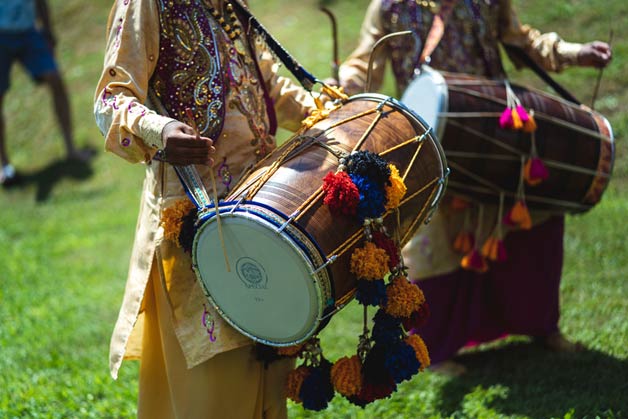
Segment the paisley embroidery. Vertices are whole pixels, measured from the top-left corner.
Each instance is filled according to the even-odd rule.
[[[206,7],[201,6],[197,1],[173,1],[159,0],[161,29],[160,38],[160,53],[155,73],[151,81],[154,91],[172,117],[181,120],[186,120],[185,108],[193,107],[195,120],[202,135],[218,138],[224,119],[224,81],[217,49],[216,41],[211,34],[215,31],[215,24]]]

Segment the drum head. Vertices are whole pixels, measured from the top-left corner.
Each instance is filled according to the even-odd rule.
[[[420,73],[412,80],[401,97],[401,102],[420,116],[428,125],[432,127],[435,134],[440,138],[444,127],[443,121],[439,119],[439,114],[446,111],[448,100],[448,91],[445,79],[440,73],[427,66],[423,66]]]
[[[312,274],[314,269],[299,243],[285,232],[277,233],[277,227],[263,218],[247,211],[221,215],[222,232],[230,270],[228,271],[215,216],[206,220],[197,232],[193,250],[195,269],[207,295],[226,320],[239,331],[257,341],[274,346],[286,346],[302,342],[316,331],[322,312],[323,303],[320,289]]]

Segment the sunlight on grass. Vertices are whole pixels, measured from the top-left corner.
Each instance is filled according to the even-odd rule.
[[[102,138],[92,117],[92,95],[101,70],[104,29],[111,2],[71,0],[51,0],[51,9],[59,37],[59,55],[70,91],[78,144],[94,147],[99,152],[89,168],[63,162],[63,144],[52,114],[49,93],[31,82],[21,69],[13,69],[11,93],[4,98],[9,152],[15,165],[29,180],[22,188],[0,191],[0,418],[131,418],[135,416],[138,366],[135,362],[124,363],[118,381],[112,381],[107,367],[109,339],[122,297],[137,214],[143,169],[103,152]],[[579,354],[550,354],[529,338],[514,337],[465,352],[458,358],[470,371],[458,379],[427,371],[400,385],[397,394],[361,409],[338,396],[323,413],[304,411],[299,405],[289,402],[290,418],[519,418],[619,418],[628,416],[628,286],[625,277],[628,267],[625,239],[628,208],[628,164],[624,139],[628,130],[628,92],[625,75],[627,53],[625,0],[585,1],[558,0],[550,5],[542,0],[517,0],[522,21],[534,23],[546,31],[555,30],[573,41],[607,40],[610,22],[615,30],[615,62],[605,71],[596,108],[609,118],[614,128],[618,148],[614,176],[603,201],[587,214],[567,217],[564,276],[561,291],[561,326],[568,336],[586,343],[589,350]],[[249,4],[263,22],[306,68],[321,78],[330,76],[332,52],[329,21],[317,8],[317,1],[251,0]],[[336,315],[321,335],[326,355],[333,360],[354,350],[361,327],[361,307],[354,303]],[[338,0],[325,2],[338,16],[340,59],[352,50],[368,0]],[[587,104],[598,71],[589,68],[560,74],[557,78]],[[518,71],[507,69],[516,81],[545,88],[529,70]],[[392,94],[390,78],[384,90]]]

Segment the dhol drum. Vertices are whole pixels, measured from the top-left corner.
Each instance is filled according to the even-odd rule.
[[[363,226],[356,220],[332,215],[323,201],[322,185],[325,174],[338,168],[339,158],[357,148],[379,154],[405,174],[405,183],[408,190],[397,211],[385,215],[384,223],[389,232],[395,231],[401,243],[405,242],[435,208],[444,190],[447,170],[443,151],[424,121],[394,99],[376,94],[361,94],[351,98],[327,117],[293,137],[253,168],[218,207],[218,217],[212,205],[201,212],[192,252],[194,267],[207,296],[226,321],[246,336],[270,346],[287,346],[301,343],[323,328],[331,316],[350,301],[355,292],[356,280],[350,272],[350,255],[363,236]]]
[[[538,90],[510,84],[516,96],[527,110],[533,110],[537,128],[532,142],[530,133],[501,128],[498,120],[507,105],[507,88],[505,82],[470,75],[442,72],[424,66],[402,95],[401,102],[421,115],[427,123],[433,126],[444,149],[451,172],[447,190],[483,202],[498,202],[500,194],[507,200],[515,199],[522,188],[522,163],[529,154],[534,143],[538,156],[549,172],[549,177],[537,186],[525,186],[525,199],[529,208],[548,210],[559,213],[584,213],[598,203],[610,179],[614,158],[614,141],[611,127],[606,118],[589,108],[571,103]]]

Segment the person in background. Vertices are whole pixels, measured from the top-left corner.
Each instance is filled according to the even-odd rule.
[[[77,149],[74,142],[72,126],[70,105],[66,89],[53,54],[56,42],[50,20],[46,0],[1,0],[0,5],[0,185],[9,186],[19,181],[18,175],[8,156],[5,135],[5,117],[3,113],[5,96],[9,88],[9,79],[11,68],[14,62],[20,62],[28,71],[35,81],[44,83],[49,87],[53,100],[53,108],[62,133],[68,158],[83,161],[90,159],[91,151]]]
[[[533,336],[555,351],[580,351],[583,345],[567,340],[559,330],[559,291],[563,258],[564,217],[532,213],[533,227],[529,230],[512,231],[504,238],[509,259],[491,267],[485,274],[461,268],[459,254],[451,247],[467,212],[455,210],[449,204],[451,198],[446,195],[430,224],[423,227],[404,249],[404,260],[409,269],[409,277],[418,280],[431,309],[431,317],[420,332],[428,347],[435,368],[453,374],[463,373],[465,367],[451,360],[461,348],[515,334]],[[520,24],[510,0],[449,0],[435,1],[401,0],[372,0],[363,22],[358,46],[340,68],[340,83],[348,94],[361,93],[366,86],[370,52],[376,42],[389,33],[410,30],[419,41],[419,49],[410,38],[397,37],[381,47],[373,58],[371,86],[375,92],[382,85],[386,61],[391,62],[398,93],[404,92],[422,59],[419,52],[436,38],[438,43],[430,56],[429,65],[438,70],[503,79],[505,75],[500,52],[500,44],[516,46],[522,49],[545,70],[559,72],[571,66],[589,66],[602,68],[611,61],[611,48],[607,43],[596,41],[583,44],[567,42],[554,32],[543,33],[527,25]],[[496,209],[485,209],[482,224],[488,230],[495,218]],[[435,20],[445,23],[441,38],[430,31]]]
[[[123,301],[111,340],[110,353],[111,375],[116,378],[123,359],[140,359],[138,418],[213,418],[274,419],[287,417],[285,379],[294,365],[294,360],[278,360],[267,367],[257,357],[252,340],[238,332],[225,322],[204,295],[193,270],[189,249],[173,231],[182,220],[174,215],[195,210],[184,190],[173,165],[193,165],[209,191],[214,173],[218,198],[224,198],[247,170],[276,147],[275,132],[278,123],[285,129],[296,131],[315,105],[311,95],[276,73],[278,69],[263,39],[247,26],[248,20],[239,16],[231,1],[225,0],[201,1],[117,0],[110,13],[103,70],[94,96],[94,112],[97,125],[104,136],[106,150],[131,163],[145,164],[146,172],[135,239]]]

